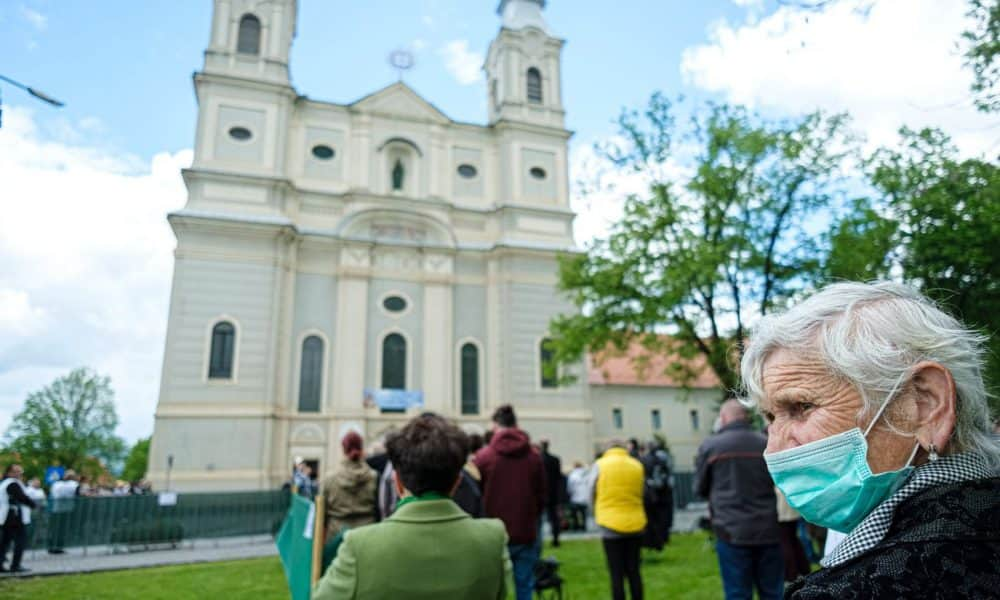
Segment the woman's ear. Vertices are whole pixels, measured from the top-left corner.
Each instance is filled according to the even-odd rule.
[[[928,450],[932,443],[938,452],[943,450],[950,439],[955,426],[957,394],[953,377],[948,369],[939,363],[930,361],[924,361],[915,366],[911,382],[914,390],[916,410],[916,436],[921,446]]]

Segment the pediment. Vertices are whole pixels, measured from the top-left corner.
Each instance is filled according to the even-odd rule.
[[[357,112],[377,114],[403,119],[434,122],[444,124],[451,123],[450,119],[434,106],[424,99],[405,83],[398,82],[361,99],[350,105]]]

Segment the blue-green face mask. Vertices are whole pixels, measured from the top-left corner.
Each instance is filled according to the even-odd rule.
[[[792,507],[811,523],[845,533],[852,531],[873,509],[895,492],[913,470],[911,463],[920,444],[916,445],[906,465],[902,469],[876,474],[872,473],[867,461],[867,447],[866,437],[888,404],[888,399],[882,406],[864,433],[856,427],[845,432],[783,451],[764,455],[767,466],[774,481]]]

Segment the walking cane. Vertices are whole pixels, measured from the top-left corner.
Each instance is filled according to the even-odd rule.
[[[325,542],[325,507],[322,494],[317,494],[314,501],[315,511],[312,553],[311,588],[315,587],[322,575],[322,559]]]

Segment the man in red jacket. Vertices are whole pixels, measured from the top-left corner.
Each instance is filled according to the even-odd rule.
[[[543,464],[539,453],[531,446],[529,436],[518,427],[513,407],[504,404],[493,413],[493,434],[489,444],[477,453],[474,461],[481,473],[482,499],[485,516],[501,519],[505,525],[509,539],[508,548],[513,567],[517,600],[531,600],[534,584],[533,570],[539,555],[539,520],[544,507],[546,490]]]

